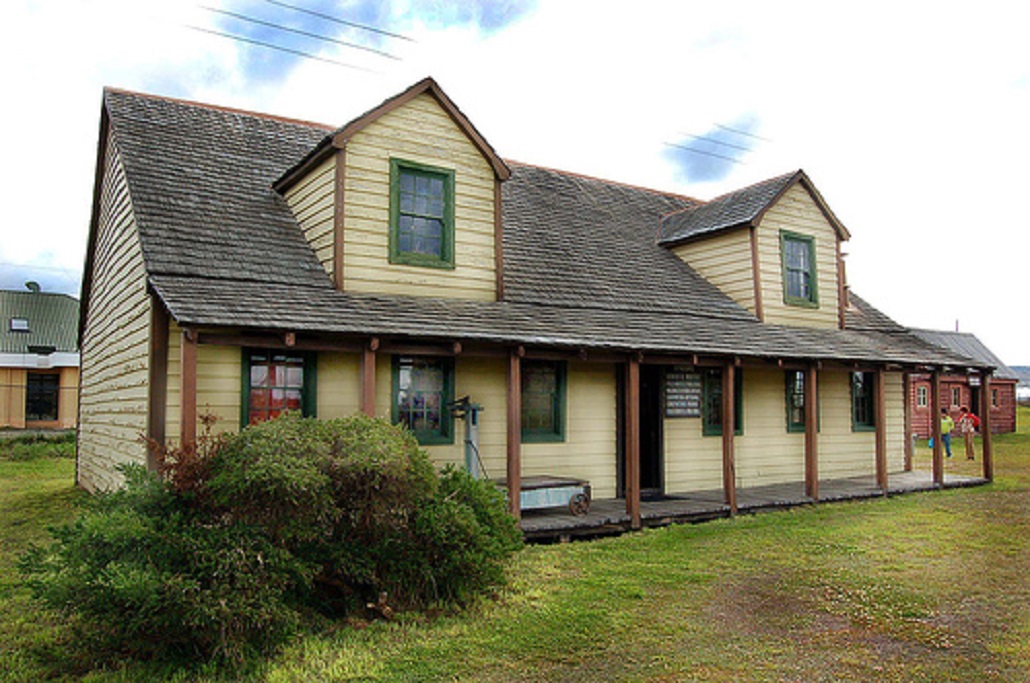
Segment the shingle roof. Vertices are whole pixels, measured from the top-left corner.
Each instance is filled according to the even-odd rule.
[[[77,335],[79,305],[77,300],[67,295],[45,292],[0,290],[0,353],[31,353],[29,347],[51,348],[59,352],[78,352]],[[27,320],[29,331],[11,331],[10,318],[19,318]]]
[[[994,377],[1004,379],[1019,380],[1019,375],[1007,366],[987,347],[974,335],[970,333],[944,331],[921,329],[913,329],[912,332],[921,339],[931,344],[967,357],[973,361],[972,365],[985,365],[995,367]]]
[[[105,101],[111,132],[123,157],[150,282],[179,324],[317,332],[651,351],[939,364],[952,362],[956,357],[901,332],[877,330],[817,330],[765,325],[654,241],[661,216],[696,204],[690,198],[514,163],[511,177],[503,184],[505,302],[485,303],[407,297],[354,295],[335,291],[284,203],[270,186],[332,131],[328,127],[124,92],[107,91]]]

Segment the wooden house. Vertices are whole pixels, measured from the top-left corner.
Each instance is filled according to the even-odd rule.
[[[994,433],[1010,433],[1016,431],[1016,413],[1017,399],[1016,392],[1019,376],[1003,362],[973,334],[967,333],[919,329],[912,329],[913,333],[924,341],[973,359],[976,364],[994,366],[989,389],[985,390],[979,374],[975,372],[948,372],[941,377],[940,404],[957,421],[961,406],[969,407],[977,414],[989,410],[990,429]],[[930,379],[929,375],[913,375],[909,398],[913,432],[920,438],[929,438],[931,429],[929,401]]]
[[[231,430],[289,409],[325,418],[364,412],[410,426],[437,464],[464,462],[466,447],[453,402],[463,396],[479,406],[475,470],[506,485],[514,514],[519,515],[524,482],[538,476],[588,482],[594,501],[619,501],[628,527],[641,526],[641,503],[696,491],[716,491],[727,510],[736,510],[738,490],[779,483],[801,486],[809,500],[819,499],[820,481],[865,475],[886,493],[889,475],[907,469],[906,384],[911,373],[974,366],[988,384],[991,368],[925,343],[848,291],[840,248],[849,235],[804,171],[792,172],[709,201],[504,160],[433,79],[425,79],[340,128],[117,90],[104,91],[93,211],[82,297],[83,384],[77,476],[88,490],[118,485],[117,463],[148,461],[140,434],[159,440],[193,440],[199,412],[218,416],[217,428]]]
[[[72,297],[62,294],[41,291],[38,284],[29,282],[26,291],[0,290],[0,428],[25,429],[70,429],[76,426],[78,406],[79,355],[76,336],[80,303]]]

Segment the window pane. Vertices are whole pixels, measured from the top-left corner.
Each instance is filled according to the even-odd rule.
[[[285,410],[295,410],[303,412],[304,360],[301,356],[278,353],[254,353],[249,356],[251,366],[249,371],[250,383],[247,411],[249,422],[254,423],[275,417]]]
[[[55,374],[42,374],[28,373],[26,383],[26,421],[52,421],[58,419],[59,376]]]

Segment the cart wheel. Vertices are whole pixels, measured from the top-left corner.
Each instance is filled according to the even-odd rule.
[[[581,516],[585,515],[589,512],[590,502],[586,494],[582,493],[578,493],[571,497],[569,503],[569,509],[572,515],[577,516]]]

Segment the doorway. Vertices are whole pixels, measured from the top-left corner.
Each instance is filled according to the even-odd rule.
[[[655,499],[663,496],[663,406],[662,393],[664,389],[664,366],[656,365],[640,365],[640,483],[642,499]]]

